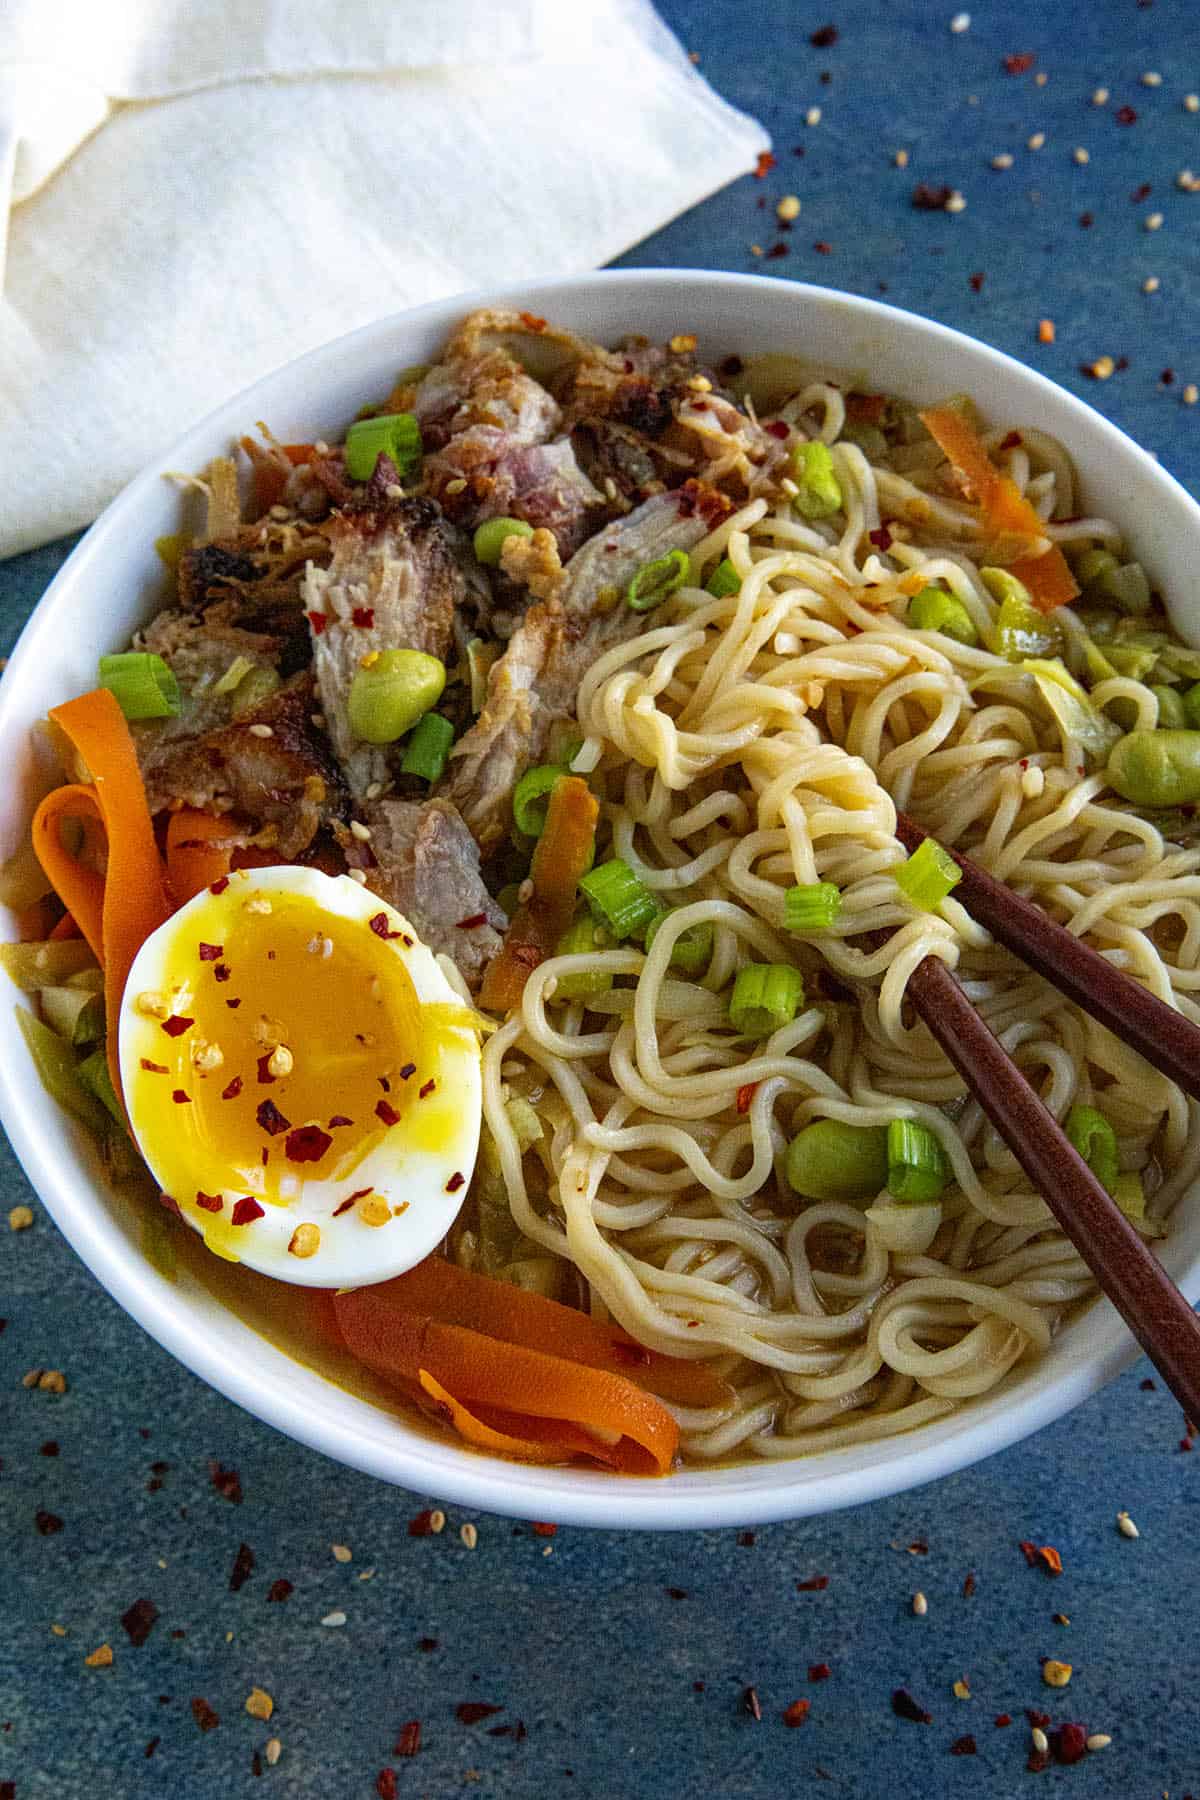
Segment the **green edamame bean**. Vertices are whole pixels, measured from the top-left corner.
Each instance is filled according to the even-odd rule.
[[[816,1201],[864,1199],[878,1194],[888,1180],[887,1127],[856,1127],[837,1120],[820,1119],[801,1130],[788,1147],[785,1166],[789,1183],[797,1193]]]
[[[408,731],[438,702],[444,689],[446,676],[444,665],[432,655],[409,649],[386,650],[356,672],[349,693],[348,712],[351,729],[362,741],[379,745],[392,743]]]
[[[1136,805],[1150,807],[1168,807],[1200,801],[1200,730],[1163,729],[1134,731],[1119,740],[1110,754],[1107,769],[1108,783],[1118,795]]]
[[[1192,721],[1188,718],[1184,697],[1178,689],[1164,684],[1153,684],[1151,690],[1158,702],[1158,729],[1186,729]]]

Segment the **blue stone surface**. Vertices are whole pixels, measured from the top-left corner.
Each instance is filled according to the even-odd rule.
[[[399,1795],[776,1800],[801,1791],[849,1800],[1071,1792],[1095,1800],[1179,1800],[1200,1786],[1195,1595],[1200,1587],[1199,1459],[1182,1452],[1179,1409],[1143,1364],[1039,1438],[933,1487],[822,1521],[675,1537],[561,1530],[553,1539],[501,1518],[478,1518],[478,1548],[465,1548],[454,1510],[442,1535],[409,1536],[408,1519],[439,1497],[407,1495],[335,1466],[246,1417],[171,1361],[118,1310],[58,1236],[7,1151],[0,1162],[5,1207],[30,1200],[36,1224],[0,1241],[0,1798],[287,1795],[288,1800],[371,1800],[380,1770],[395,1768]],[[1181,101],[1200,81],[1200,29],[1193,0],[1027,9],[970,0],[971,28],[951,34],[952,4],[865,0],[664,0],[662,10],[717,87],[768,123],[779,163],[762,181],[747,177],[627,254],[625,263],[763,270],[885,297],[1010,350],[1098,405],[1195,490],[1200,487],[1200,410],[1181,403],[1184,383],[1200,379],[1200,200],[1176,187],[1179,170],[1200,165],[1200,120]],[[1081,1766],[1026,1774],[1029,1707],[1113,1737]],[[56,545],[0,567],[0,627],[5,651],[70,546]],[[968,207],[958,215],[912,209],[915,182],[960,189]],[[159,1610],[147,1642],[134,1648],[120,1618],[140,1598]],[[29,1367],[63,1368],[66,1394],[22,1390]],[[1021,1539],[1059,1548],[1063,1575],[1026,1565]],[[895,1717],[890,1696],[904,1686],[933,1717],[928,1725]],[[412,1761],[393,1752],[400,1726],[420,1719],[423,1747]],[[1065,1693],[1042,1684],[1039,1657],[1075,1665]],[[237,1505],[210,1481],[210,1458],[240,1472]],[[791,232],[777,230],[773,204],[791,191],[803,205]],[[1104,353],[1129,363],[1103,384],[1078,371]],[[243,1711],[254,1685],[275,1698],[269,1725]],[[780,1715],[798,1697],[812,1701],[807,1723],[789,1730]],[[238,1592],[229,1577],[242,1543],[255,1561]],[[502,1709],[468,1725],[455,1710],[473,1701]],[[113,1667],[85,1668],[85,1653],[111,1642]],[[200,1731],[192,1700],[207,1700],[221,1723]],[[1033,68],[1006,74],[1003,56],[1035,52]],[[272,1734],[283,1746],[276,1766],[254,1765]],[[1138,1520],[1137,1542],[1116,1533],[1119,1508]],[[832,21],[838,41],[814,48],[809,35]],[[1038,319],[1055,320],[1054,345],[1036,343]],[[267,1597],[277,1579],[294,1584],[286,1601]],[[915,1589],[928,1595],[927,1617],[910,1611]],[[969,1733],[977,1754],[950,1754]],[[38,1512],[63,1521],[43,1535]]]

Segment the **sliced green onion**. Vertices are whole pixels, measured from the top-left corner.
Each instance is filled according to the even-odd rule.
[[[610,973],[587,969],[557,977],[554,998],[572,1000],[586,999],[612,988],[612,977]],[[600,946],[597,941],[599,928],[591,915],[584,915],[573,923],[559,940],[555,951],[556,955],[596,954]]]
[[[900,1202],[890,1194],[886,1194],[865,1210],[865,1217],[883,1248],[896,1255],[912,1256],[925,1254],[930,1248],[942,1222],[942,1206],[936,1202]]]
[[[996,653],[1011,661],[1054,656],[1062,648],[1059,626],[1035,607],[1026,587],[1006,569],[986,567],[980,570],[980,576],[988,590],[1000,604],[993,629],[991,647]]]
[[[907,623],[917,629],[937,631],[965,645],[972,646],[978,643],[978,633],[967,609],[956,596],[934,586],[926,586],[910,600],[907,615]]]
[[[597,922],[605,926],[617,941],[640,936],[657,916],[659,907],[655,897],[623,859],[613,858],[594,868],[581,878],[579,885]]]
[[[112,1082],[105,1049],[101,1046],[80,1062],[77,1067],[78,1078],[91,1093],[101,1102],[118,1125],[124,1125],[124,1116],[121,1104]]]
[[[1176,644],[1165,644],[1159,648],[1158,657],[1163,669],[1162,679],[1174,678],[1191,682],[1200,681],[1200,651],[1189,646]]]
[[[741,579],[729,558],[723,558],[717,565],[706,584],[706,592],[715,598],[724,598],[740,592]]]
[[[922,910],[935,912],[962,877],[962,870],[946,850],[932,838],[926,838],[910,856],[893,870],[896,883],[911,903]]]
[[[791,964],[752,964],[738,971],[729,1003],[729,1021],[739,1033],[754,1037],[766,1036],[791,1022],[805,999],[802,973]]]
[[[478,563],[490,566],[499,566],[504,543],[511,537],[528,538],[533,536],[533,527],[524,520],[501,516],[484,521],[475,531],[473,541],[474,554]]]
[[[1064,1127],[1067,1138],[1101,1184],[1112,1195],[1118,1176],[1118,1146],[1115,1131],[1106,1117],[1095,1108],[1084,1105],[1075,1105],[1069,1112]]]
[[[890,1121],[887,1131],[888,1190],[896,1200],[904,1203],[923,1204],[939,1199],[951,1175],[939,1140],[931,1129],[919,1121],[899,1119]]]
[[[155,550],[166,568],[172,572],[177,571],[189,541],[185,534],[174,533],[158,537],[154,544]]]
[[[378,654],[355,672],[348,699],[349,724],[354,735],[365,742],[380,745],[392,743],[409,731],[421,717],[436,705],[445,687],[446,673],[443,663],[431,655],[411,649],[391,649]]]
[[[213,685],[211,692],[216,695],[224,695],[232,693],[255,666],[251,659],[239,654],[233,660],[224,673]]]
[[[1161,1225],[1148,1218],[1146,1211],[1146,1198],[1141,1175],[1135,1171],[1117,1174],[1111,1190],[1113,1198],[1120,1210],[1132,1223],[1143,1228],[1151,1236],[1161,1235]]]
[[[231,703],[232,714],[236,718],[255,708],[277,691],[282,684],[280,674],[270,666],[261,665],[251,669],[239,682],[233,693]]]
[[[0,944],[0,966],[19,989],[33,992],[45,987],[64,984],[68,979],[86,969],[95,967],[95,958],[86,941],[80,938]]]
[[[785,892],[785,928],[796,931],[828,929],[838,918],[841,907],[841,894],[836,885],[829,882],[794,886]]]
[[[1158,704],[1158,727],[1164,729],[1183,729],[1200,722],[1200,706],[1196,710],[1196,719],[1189,718],[1185,695],[1176,688],[1163,684],[1153,684],[1150,688]]]
[[[1064,742],[1073,741],[1086,751],[1100,757],[1105,757],[1122,734],[1121,727],[1094,705],[1085,691],[1060,660],[1027,659],[1021,664],[1024,670],[1033,675],[1035,683],[1058,723]]]
[[[133,721],[175,716],[180,713],[180,693],[178,681],[167,663],[158,655],[145,652],[128,652],[100,657],[99,662],[99,682],[113,694],[127,719]]]
[[[713,950],[713,929],[711,923],[704,922],[689,927],[678,936],[672,946],[669,967],[687,974],[698,974],[707,969]],[[647,929],[644,940],[644,947],[648,953],[660,928],[672,909],[666,909],[659,912]]]
[[[398,413],[357,420],[347,430],[344,452],[346,471],[353,481],[368,481],[374,475],[379,455],[388,455],[402,480],[416,468],[422,453],[420,427],[413,413]]]
[[[514,823],[519,831],[530,837],[540,837],[545,827],[550,796],[557,783],[568,772],[562,763],[538,765],[527,770],[519,779],[513,792],[512,806]]]
[[[1118,559],[1109,551],[1098,546],[1092,546],[1081,553],[1072,557],[1073,569],[1081,587],[1089,590],[1104,576],[1113,572],[1118,566]]]
[[[444,771],[455,734],[453,723],[441,714],[429,712],[420,719],[408,740],[401,763],[402,773],[420,777],[431,783],[439,779]]]
[[[108,1124],[107,1114],[94,1095],[83,1083],[72,1051],[63,1038],[25,1007],[17,1007],[18,1023],[44,1088],[54,1100],[76,1116],[95,1134],[103,1136]]]
[[[665,555],[645,564],[635,573],[626,590],[625,601],[634,612],[647,612],[656,607],[683,584],[690,568],[690,559],[682,549],[674,549]]]
[[[888,1176],[888,1135],[886,1127],[858,1127],[837,1120],[821,1119],[803,1128],[787,1149],[784,1167],[790,1186],[800,1195],[816,1201],[852,1201],[875,1196],[885,1187]]]
[[[509,920],[513,918],[520,904],[520,883],[510,882],[501,887],[496,896],[496,902]]]
[[[1148,578],[1139,563],[1133,562],[1122,565],[1112,553],[1100,548],[1093,548],[1077,559],[1075,570],[1078,580],[1090,597],[1100,596],[1115,605],[1127,615],[1143,616],[1151,609],[1151,595]]]
[[[104,1035],[105,1019],[104,1001],[101,994],[70,986],[53,986],[40,989],[39,999],[43,1017],[48,1025],[69,1043],[78,1046],[94,1043]]]
[[[1200,681],[1186,690],[1182,697],[1187,726],[1192,729],[1200,729]]]
[[[841,435],[842,441],[852,443],[860,449],[869,462],[878,462],[884,460],[888,454],[889,446],[886,436],[879,426],[867,421],[848,420],[844,423]]]
[[[798,491],[792,498],[792,507],[805,518],[811,520],[823,520],[836,514],[843,507],[843,496],[829,448],[820,440],[794,445],[791,454],[792,472]]]

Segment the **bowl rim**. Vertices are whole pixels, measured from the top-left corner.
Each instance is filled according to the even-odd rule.
[[[0,1057],[0,1120],[35,1191],[88,1269],[126,1312],[191,1372],[257,1418],[340,1463],[418,1492],[438,1491],[458,1505],[578,1525],[665,1530],[762,1523],[818,1515],[894,1494],[956,1472],[1044,1428],[1102,1387],[1136,1359],[1139,1349],[1106,1299],[1097,1299],[1108,1341],[1099,1352],[1071,1360],[1042,1387],[1018,1396],[994,1418],[976,1419],[970,1406],[951,1416],[959,1428],[925,1443],[925,1428],[890,1441],[897,1451],[886,1463],[838,1469],[837,1452],[778,1461],[778,1480],[766,1485],[760,1463],[688,1472],[693,1486],[560,1469],[538,1469],[534,1480],[517,1479],[530,1472],[450,1443],[446,1448],[400,1434],[385,1441],[356,1430],[353,1413],[346,1421],[313,1412],[291,1396],[284,1381],[265,1384],[206,1335],[199,1314],[175,1301],[165,1284],[146,1281],[144,1259],[130,1255],[89,1192],[67,1176],[34,1116],[33,1099],[40,1092],[33,1066]],[[998,372],[1044,390],[1097,441],[1136,463],[1144,477],[1182,501],[1200,537],[1200,504],[1151,455],[1088,404],[1018,359],[961,331],[877,300],[772,276],[691,269],[609,269],[459,294],[379,318],[273,369],[216,406],[159,454],[111,501],[58,571],[23,628],[0,687],[0,732],[25,669],[53,650],[57,608],[107,557],[169,468],[188,468],[206,440],[252,415],[258,390],[282,379],[298,391],[310,372],[330,380],[330,357],[349,359],[387,334],[455,318],[476,307],[532,304],[550,313],[556,298],[592,290],[632,300],[656,286],[677,289],[683,299],[696,285],[776,302],[784,290],[798,307],[835,302],[863,322],[918,331],[935,351],[940,342],[984,357]],[[1179,1281],[1191,1303],[1200,1298],[1199,1258]],[[808,1481],[788,1480],[788,1472],[827,1463]],[[740,1466],[760,1475],[752,1486],[730,1479]]]

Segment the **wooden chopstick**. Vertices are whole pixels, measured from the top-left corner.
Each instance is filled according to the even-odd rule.
[[[907,995],[1086,1263],[1176,1397],[1189,1420],[1200,1420],[1200,1318],[1066,1137],[1060,1126],[971,1004],[952,972],[936,958],[926,957],[909,978]]]
[[[1193,1097],[1200,1100],[1200,1029],[1140,984],[1118,970],[1084,942],[952,847],[943,845],[964,873],[952,896],[999,941]],[[930,834],[901,812],[897,821],[897,836],[911,853]]]

